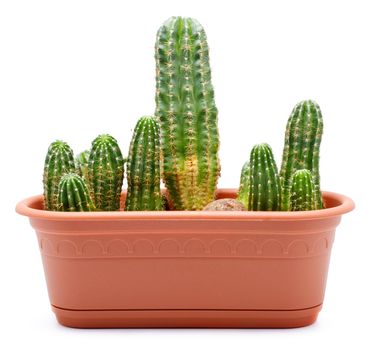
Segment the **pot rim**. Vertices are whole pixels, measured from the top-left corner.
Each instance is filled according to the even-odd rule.
[[[34,219],[41,219],[59,221],[107,221],[142,220],[218,220],[245,221],[287,221],[304,220],[321,219],[335,216],[339,216],[353,210],[355,206],[353,200],[346,196],[333,192],[323,191],[323,197],[325,202],[331,202],[331,207],[319,210],[295,212],[279,211],[132,211],[128,212],[124,211],[105,212],[101,211],[93,212],[60,212],[35,209],[43,199],[43,195],[38,195],[27,198],[19,202],[16,206],[16,212],[21,215]],[[235,197],[236,189],[218,189],[217,194],[217,198],[226,198]]]

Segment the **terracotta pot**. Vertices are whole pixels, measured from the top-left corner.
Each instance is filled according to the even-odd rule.
[[[315,321],[322,306],[331,251],[336,227],[340,223],[341,215],[353,209],[354,205],[351,199],[336,193],[324,192],[327,209],[305,212],[111,212],[75,213],[51,212],[42,210],[42,196],[31,197],[19,203],[16,209],[18,213],[29,217],[31,224],[36,231],[44,267],[50,302],[58,320],[62,325],[75,327],[296,327],[308,325]],[[235,190],[224,189],[218,192],[218,198],[235,197]]]

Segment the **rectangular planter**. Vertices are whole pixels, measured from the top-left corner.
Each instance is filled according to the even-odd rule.
[[[51,306],[59,322],[64,325],[74,327],[294,327],[309,325],[315,321],[323,303],[331,250],[336,227],[340,223],[341,215],[353,209],[353,202],[349,198],[335,193],[325,192],[326,209],[307,212],[104,212],[80,213],[50,212],[42,210],[42,196],[36,196],[20,202],[16,208],[19,213],[30,217],[31,224],[36,231],[43,262]],[[235,190],[218,190],[218,198],[235,197]]]

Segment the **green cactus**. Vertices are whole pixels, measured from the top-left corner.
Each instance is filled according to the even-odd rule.
[[[161,131],[161,145],[163,157],[163,175],[165,184],[169,192],[175,210],[200,210],[208,203],[214,199],[217,182],[220,172],[220,166],[218,157],[219,139],[217,123],[217,110],[214,99],[214,92],[211,80],[211,73],[209,61],[209,51],[205,31],[197,20],[191,18],[171,17],[158,29],[156,44],[156,116],[159,120]]]
[[[93,201],[91,197],[86,183],[84,179],[80,176],[74,173],[68,173],[63,176],[60,181],[58,189],[58,211],[67,211],[71,212],[86,211],[94,211],[95,207]]]
[[[281,210],[289,210],[289,203],[291,178],[296,171],[302,169],[306,169],[311,172],[314,188],[319,205],[319,209],[323,208],[323,203],[320,188],[319,163],[319,153],[321,140],[323,129],[323,123],[321,111],[319,106],[315,101],[307,100],[299,103],[295,106],[289,118],[286,129],[284,150],[280,174],[282,183],[282,197]]]
[[[250,157],[249,165],[244,165],[241,177],[241,184],[238,196],[238,200],[241,201],[248,210],[259,211],[276,211],[280,209],[281,191],[280,181],[277,168],[271,148],[268,144],[259,144],[254,146],[251,152]]]
[[[88,164],[89,182],[89,187],[93,195],[91,196],[94,198],[96,209],[104,211],[112,211],[120,209],[120,200],[124,171],[124,161],[116,139],[109,135],[104,134],[98,136],[92,143]]]
[[[57,211],[58,203],[57,199],[58,195],[58,187],[60,180],[64,174],[75,171],[75,165],[73,156],[73,152],[69,145],[65,142],[57,140],[49,146],[44,165],[43,181],[44,193],[44,206],[45,210]]]
[[[290,198],[290,205],[289,210],[294,211],[301,211],[321,209],[321,201],[317,197],[315,189],[315,185],[312,178],[310,170],[303,169],[302,170],[298,170],[294,173],[291,181]]]
[[[89,181],[88,170],[88,163],[90,152],[90,150],[85,150],[77,155],[75,158],[75,162],[77,174],[81,176],[87,181]]]
[[[164,209],[160,187],[160,150],[159,127],[154,118],[149,116],[144,116],[137,122],[130,145],[129,154],[127,164],[127,177],[128,187],[125,208],[128,211],[148,211],[155,210],[159,211]]]
[[[237,194],[237,199],[244,204],[250,203],[249,202],[249,186],[250,170],[249,161],[247,161],[243,166],[241,171],[240,180],[240,185],[239,190]]]

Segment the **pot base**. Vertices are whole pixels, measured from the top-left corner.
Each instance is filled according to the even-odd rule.
[[[315,322],[319,312],[322,308],[322,304],[311,308],[296,310],[73,310],[60,308],[52,305],[52,309],[59,323],[64,326],[76,328],[291,328],[307,326]]]

